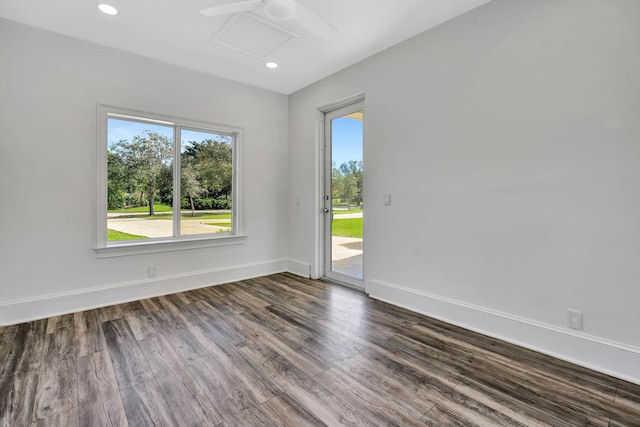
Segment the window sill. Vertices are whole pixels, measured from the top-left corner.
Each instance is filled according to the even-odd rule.
[[[95,249],[98,258],[108,258],[135,255],[176,251],[213,247],[236,245],[244,244],[247,235],[228,235],[230,236],[218,237],[195,238],[176,240],[158,240],[143,242],[133,242],[114,244],[104,247]]]

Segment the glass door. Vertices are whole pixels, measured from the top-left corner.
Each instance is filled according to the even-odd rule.
[[[363,222],[364,218],[363,211],[363,102],[358,102],[325,114],[325,139],[324,204],[323,210],[325,214],[324,229],[325,252],[324,261],[324,275],[329,278],[364,289],[363,274]]]

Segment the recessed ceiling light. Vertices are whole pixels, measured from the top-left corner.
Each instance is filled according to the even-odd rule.
[[[118,10],[113,6],[105,3],[102,3],[97,6],[100,11],[108,15],[116,15],[118,14]]]
[[[274,62],[268,62],[265,64],[267,68],[274,69],[278,67],[278,64]]]

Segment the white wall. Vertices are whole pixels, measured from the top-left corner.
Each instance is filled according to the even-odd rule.
[[[640,196],[640,2],[633,0],[496,0],[293,94],[289,100],[290,158],[290,200],[300,195],[301,206],[290,205],[289,253],[317,272],[318,174],[317,107],[365,92],[365,240],[364,273],[367,289],[373,296],[640,383]],[[566,310],[570,308],[584,312],[584,331],[573,332],[566,328]],[[392,193],[393,206],[383,207],[383,193]]]
[[[0,20],[0,225],[0,325],[98,305],[284,270],[286,263],[286,215],[282,207],[287,197],[288,100],[285,96],[201,74],[156,61],[4,20]],[[244,230],[249,237],[243,245],[104,259],[97,259],[95,249],[97,232],[96,191],[96,107],[98,103],[244,128]],[[157,266],[157,279],[146,279],[149,265]]]
[[[485,6],[360,63],[295,94],[287,97],[0,19],[0,324],[288,269],[303,275],[309,266],[317,273],[318,182],[317,107],[365,92],[366,287],[373,296],[640,383],[639,276],[640,232],[640,119],[640,3],[635,0],[495,0]],[[105,259],[96,258],[96,103],[243,127],[246,137],[244,154],[245,230],[249,236],[244,245]],[[584,311],[584,331],[572,333],[564,326],[567,307]],[[158,279],[146,279],[146,267],[157,265]],[[383,207],[382,194],[393,194],[393,206]]]

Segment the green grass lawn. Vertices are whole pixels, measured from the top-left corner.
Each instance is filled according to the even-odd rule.
[[[184,210],[180,217],[184,220],[191,220],[214,219],[231,219],[231,213],[200,213],[196,212],[194,217],[189,213],[184,213]],[[148,220],[168,220],[172,218],[171,212],[170,211],[166,213],[157,213],[153,216],[129,215],[121,215],[117,217],[121,219],[134,218],[138,218]]]
[[[132,213],[149,212],[149,206],[142,206],[144,207],[139,207],[123,209],[115,210],[110,210],[107,212],[114,213]],[[169,205],[163,204],[157,203],[159,204],[154,204],[154,212],[171,212],[173,208]]]
[[[222,227],[232,227],[232,223],[230,222],[225,222],[223,223],[207,223],[207,225]]]
[[[345,237],[362,238],[363,236],[363,218],[345,218],[343,219],[334,219],[332,223],[332,235],[335,236]]]
[[[143,239],[147,238],[146,236],[142,236],[130,234],[118,231],[117,230],[107,229],[108,234],[107,236],[107,240],[110,241],[117,241],[128,240]]]

